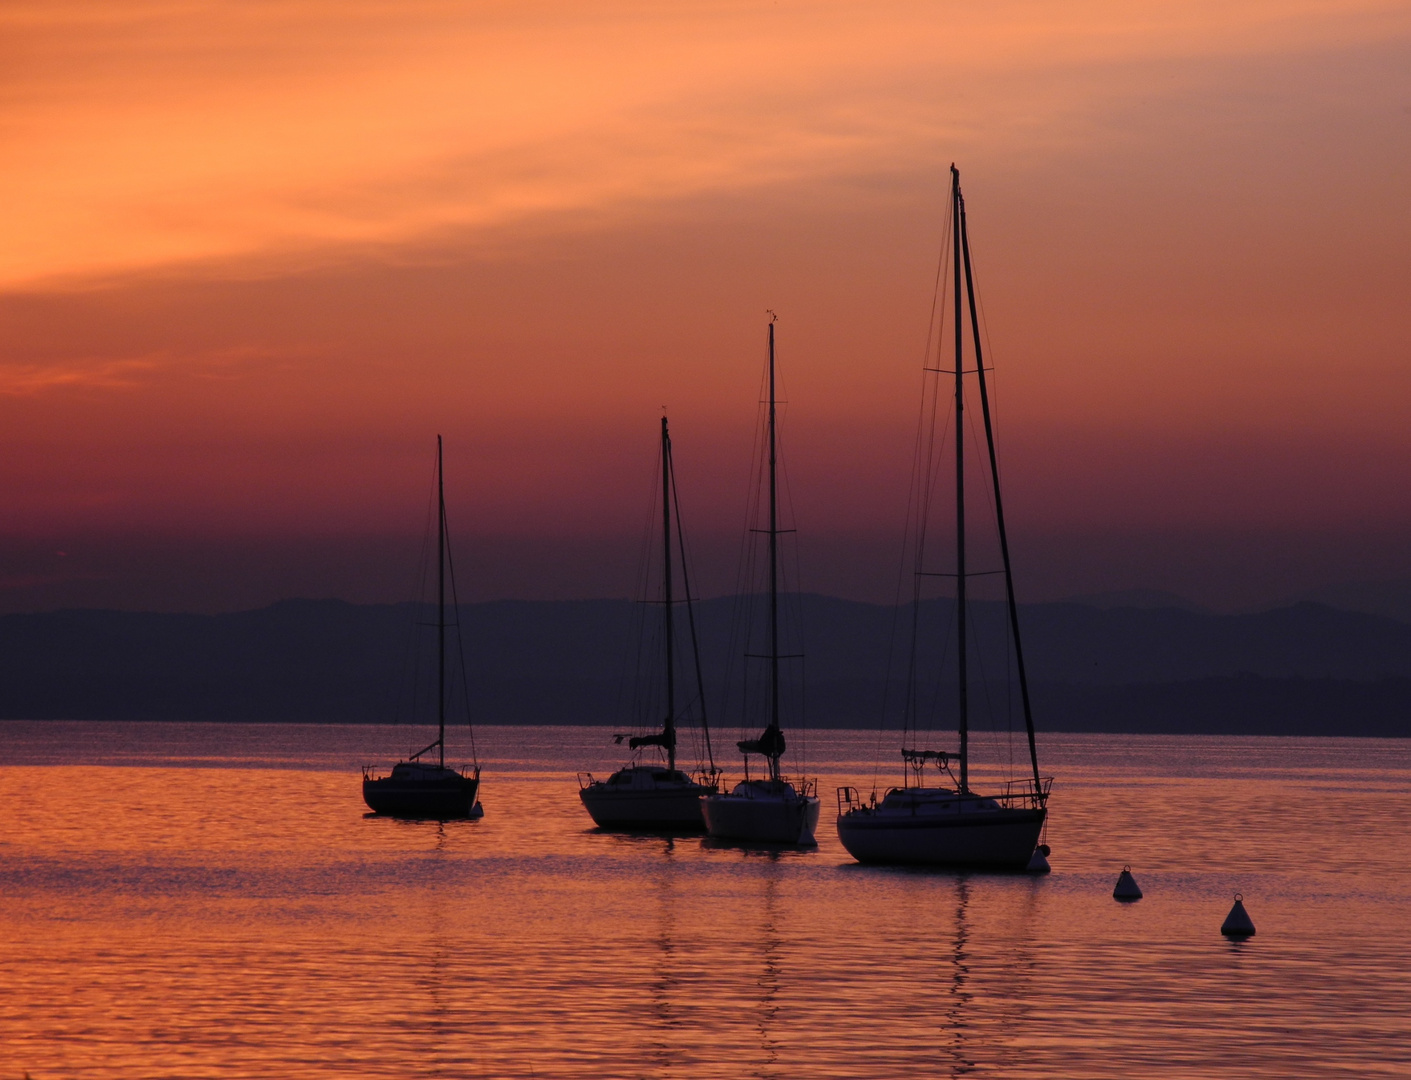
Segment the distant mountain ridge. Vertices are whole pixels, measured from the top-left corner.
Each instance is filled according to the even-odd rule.
[[[1057,602],[1109,610],[1117,608],[1153,609],[1166,608],[1204,612],[1209,609],[1168,591],[1144,589],[1128,589],[1067,597]]]
[[[1411,734],[1411,623],[1309,603],[1240,616],[1163,607],[1101,606],[1065,602],[1024,605],[1020,614],[1038,723],[1047,730],[1257,731],[1266,733]],[[338,601],[291,600],[256,610],[216,616],[79,610],[0,617],[0,719],[129,719],[382,722],[409,717],[403,700],[412,628],[430,613],[417,605],[355,605]],[[500,601],[462,606],[474,710],[480,720],[496,723],[623,723],[625,662],[643,606],[624,600]],[[886,687],[898,684],[905,658],[891,642],[910,611],[819,596],[794,597],[804,629],[811,723],[823,726],[876,727]],[[708,696],[715,695],[729,656],[732,597],[697,605]],[[923,654],[938,653],[954,616],[950,601],[926,601],[918,619]],[[1004,633],[1005,610],[994,603],[973,607],[976,639],[996,639]]]
[[[1339,609],[1383,616],[1411,624],[1411,580],[1373,581],[1347,582],[1306,591],[1275,607],[1306,601],[1324,604]]]

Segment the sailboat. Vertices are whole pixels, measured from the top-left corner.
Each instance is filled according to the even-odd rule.
[[[595,823],[601,828],[649,831],[701,831],[704,827],[700,799],[716,790],[713,760],[701,783],[677,769],[678,729],[672,553],[673,549],[672,522],[675,517],[686,606],[688,614],[705,745],[710,757],[709,733],[704,710],[703,680],[695,633],[684,541],[681,536],[679,498],[676,488],[668,419],[661,417],[663,596],[662,602],[665,664],[665,713],[659,733],[629,737],[630,750],[655,747],[666,756],[665,768],[659,763],[634,762],[614,772],[605,780],[595,780],[590,773],[580,779],[580,799]]]
[[[794,783],[782,776],[780,761],[787,744],[780,725],[780,664],[778,539],[781,533],[778,516],[775,349],[775,323],[772,317],[768,326],[768,408],[766,426],[768,465],[768,529],[764,530],[768,539],[769,573],[768,613],[769,653],[757,658],[768,660],[769,722],[759,737],[736,743],[745,759],[745,778],[728,793],[720,792],[707,796],[701,803],[710,837],[740,841],[804,845],[813,845],[821,807],[809,781]],[[765,778],[749,777],[749,755],[762,755],[768,768]]]
[[[393,766],[389,775],[378,777],[370,766],[364,766],[362,788],[365,802],[375,813],[399,818],[434,819],[478,818],[484,814],[479,802],[480,768],[478,762],[461,770],[445,764],[445,737],[447,694],[447,662],[446,572],[450,556],[446,518],[442,439],[437,435],[436,478],[438,513],[437,558],[437,691],[438,736],[436,740]],[[426,759],[434,750],[436,754],[434,761]],[[461,649],[460,636],[457,632],[457,650]],[[454,593],[454,573],[452,569],[452,589]]]
[[[956,559],[953,576],[956,584],[955,620],[958,749],[954,751],[907,746],[904,732],[902,758],[915,780],[864,803],[852,787],[838,788],[838,835],[845,849],[860,862],[977,866],[1021,870],[1031,865],[1045,820],[1052,779],[1040,775],[997,467],[997,461],[973,278],[964,203],[957,168],[952,164],[951,207],[955,338],[953,371],[926,370],[954,376]],[[971,788],[970,705],[968,645],[972,629],[967,623],[967,582],[978,574],[966,567],[964,375],[975,374],[988,453],[988,474],[1006,594],[1007,623],[1027,734],[1031,775],[980,792]],[[915,544],[914,611],[919,611],[921,578],[935,576],[924,569],[922,543]],[[974,370],[965,371],[963,318],[968,303]],[[927,493],[922,492],[917,525],[924,535]],[[945,781],[928,787],[925,772],[932,765]],[[930,456],[930,439],[920,440],[920,452]]]

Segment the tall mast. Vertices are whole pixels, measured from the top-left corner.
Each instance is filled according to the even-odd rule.
[[[957,544],[956,555],[958,677],[958,723],[961,794],[968,792],[968,713],[966,595],[964,464],[963,385],[963,338],[961,276],[961,237],[959,172],[952,163],[952,213],[953,225],[955,354],[956,515]]]
[[[668,766],[673,772],[676,767],[676,738],[674,708],[674,621],[672,587],[671,488],[671,448],[667,418],[664,414],[661,421],[662,498],[663,520],[665,650],[666,672],[666,713],[664,722],[663,735],[668,756]]]
[[[442,438],[438,433],[437,452],[438,525],[438,744],[440,764],[444,769],[445,691],[445,550],[446,528],[443,471]]]
[[[776,732],[779,728],[779,653],[778,630],[778,565],[776,418],[775,342],[775,324],[772,316],[768,328],[768,372],[769,392],[768,415],[769,491],[770,628],[770,680],[771,696],[770,727]],[[779,756],[777,752],[769,755],[771,780],[779,780]]]
[[[993,489],[996,520],[1006,586],[1008,612],[1015,653],[1018,677],[1036,793],[1043,791],[1038,768],[1034,727],[1022,650],[1016,603],[998,473],[996,453],[975,298],[963,196],[957,190],[958,208],[965,276],[980,395]]]

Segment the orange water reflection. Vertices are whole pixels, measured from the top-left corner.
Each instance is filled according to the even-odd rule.
[[[1215,741],[1051,737],[1041,749],[1060,777],[1050,834],[1056,872],[1046,878],[872,870],[850,863],[827,828],[816,853],[762,852],[706,845],[698,839],[629,838],[595,832],[575,800],[570,765],[603,738],[598,731],[492,730],[483,821],[417,825],[364,817],[355,773],[327,767],[340,754],[356,759],[372,736],[359,729],[209,728],[211,754],[245,738],[307,745],[310,768],[26,764],[0,768],[8,809],[0,851],[4,984],[0,999],[0,1075],[36,1077],[708,1077],[1095,1076],[1338,1076],[1394,1072],[1408,1044],[1411,945],[1404,916],[1411,880],[1394,842],[1411,823],[1411,749],[1385,741],[1242,740],[1239,755]],[[811,735],[822,787],[869,778],[875,735]],[[1234,888],[1243,890],[1260,933],[1245,948],[1230,948],[1217,933]],[[1112,876],[1131,861],[1147,898],[1129,907],[1111,902]],[[14,760],[50,754],[24,726],[4,725]],[[161,730],[126,743],[159,758]]]

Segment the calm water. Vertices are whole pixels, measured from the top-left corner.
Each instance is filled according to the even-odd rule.
[[[1411,744],[1390,741],[1051,736],[1040,742],[1045,771],[1057,775],[1049,835],[1054,873],[1041,877],[861,869],[845,857],[831,826],[834,785],[873,786],[876,733],[813,733],[808,750],[826,807],[817,851],[757,853],[692,840],[630,839],[595,833],[576,799],[575,769],[609,769],[618,758],[603,729],[490,729],[480,732],[486,816],[476,823],[412,824],[364,818],[356,766],[407,751],[414,733],[392,728],[0,723],[5,824],[0,834],[0,1077],[508,1077],[1363,1077],[1411,1073]],[[1236,889],[1243,893],[1259,935],[1240,946],[1217,933]],[[1130,862],[1147,898],[1122,906],[1109,896],[1121,865]]]

